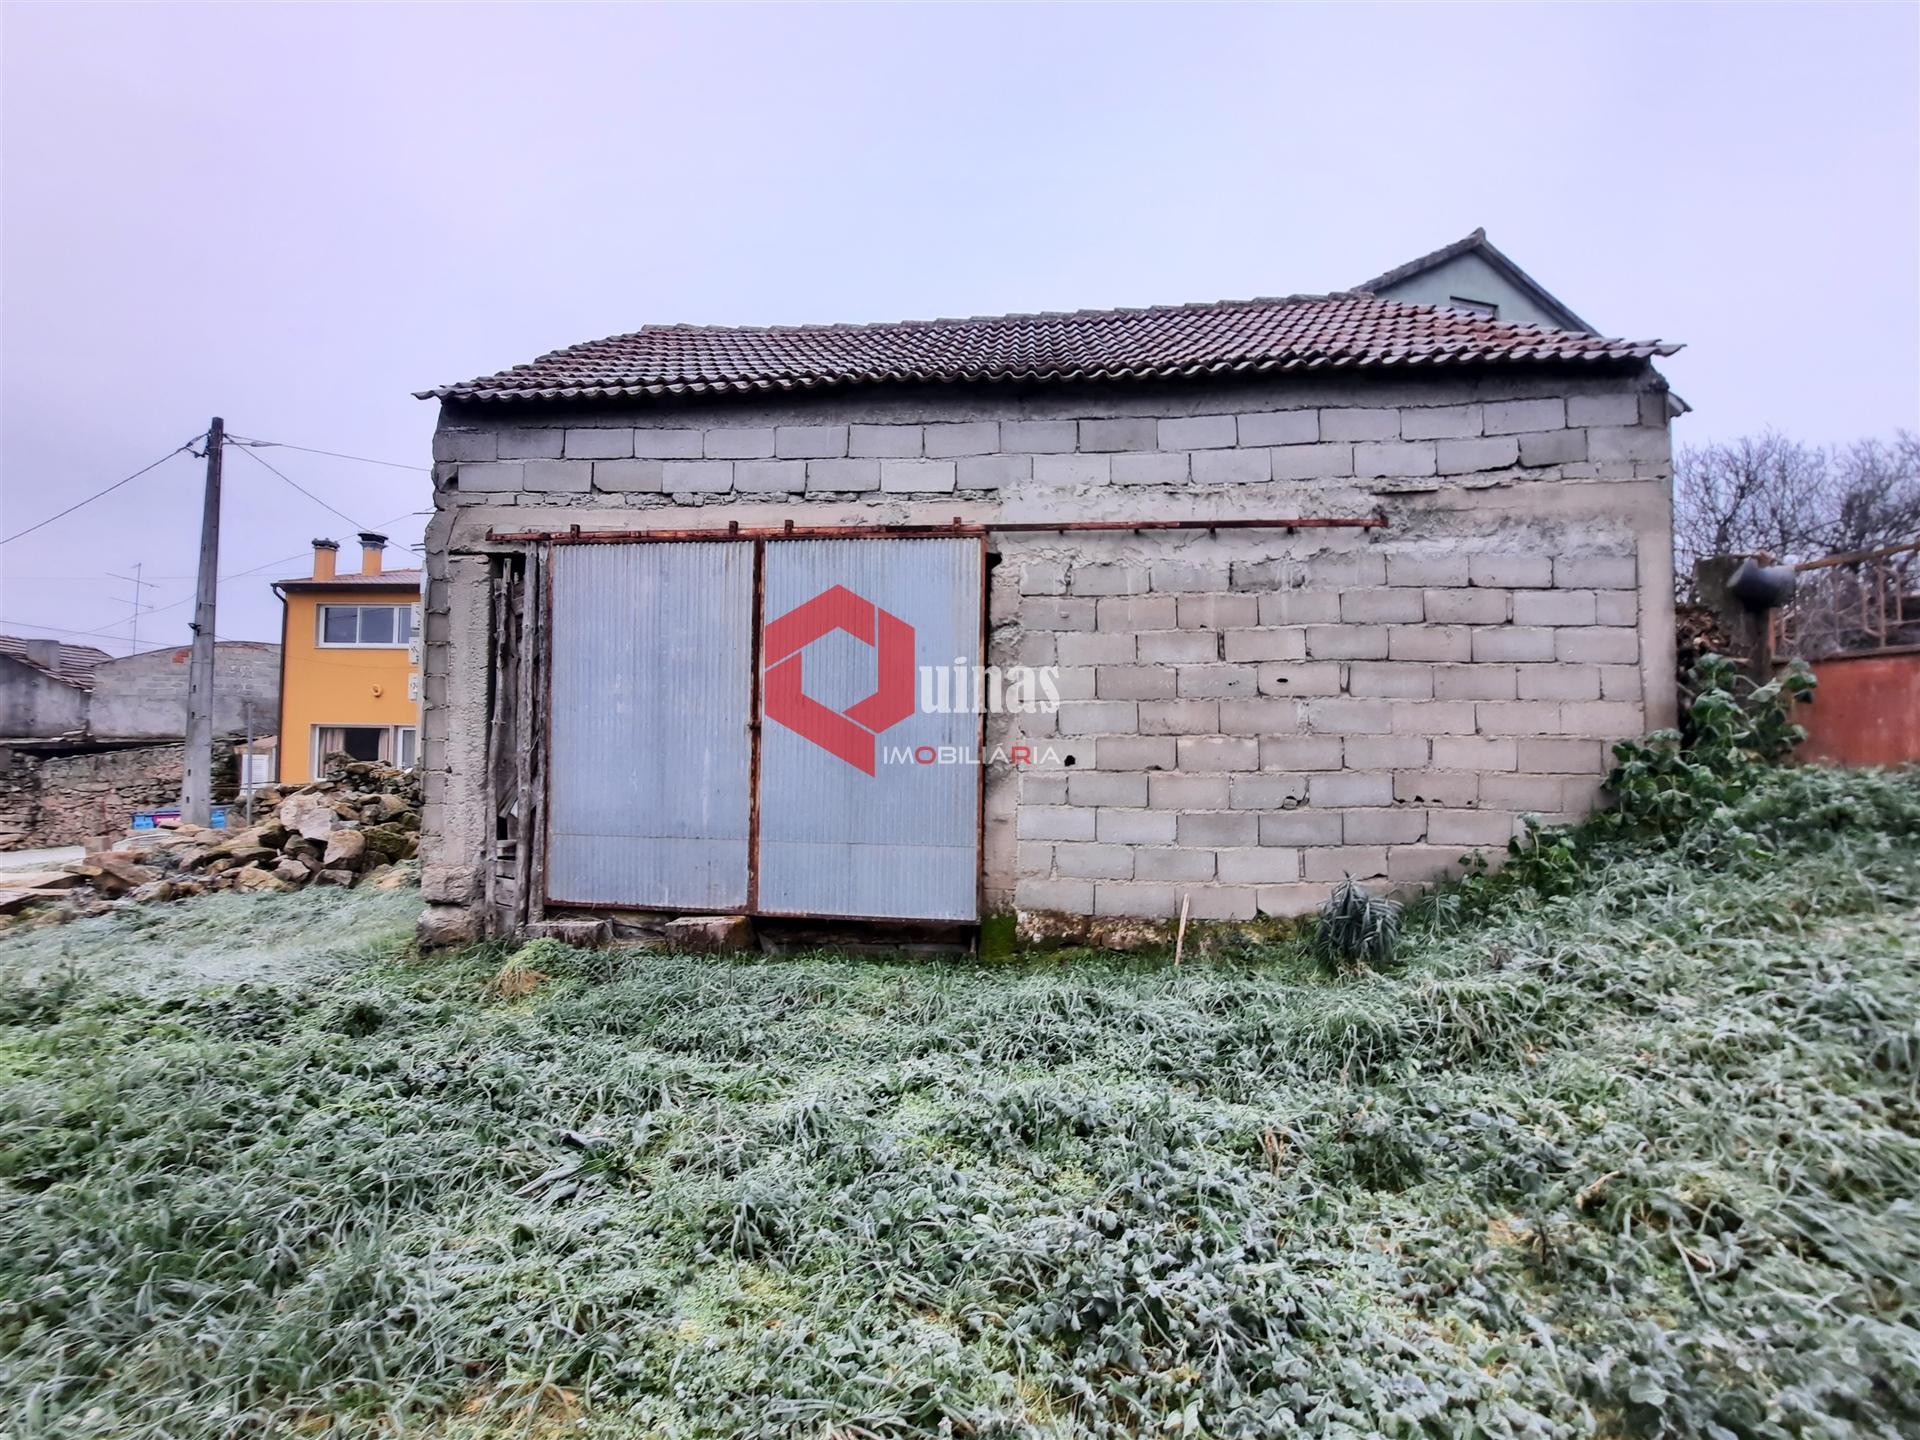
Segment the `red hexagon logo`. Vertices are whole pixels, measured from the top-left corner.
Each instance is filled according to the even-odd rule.
[[[763,639],[765,663],[765,716],[871,776],[875,774],[875,737],[914,713],[914,627],[843,586],[836,585],[765,624]],[[837,628],[877,650],[877,681],[874,693],[843,711],[828,708],[804,692],[802,661],[805,647]]]

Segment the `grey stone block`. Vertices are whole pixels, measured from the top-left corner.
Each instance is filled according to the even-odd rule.
[[[1178,623],[1181,628],[1216,630],[1253,626],[1259,623],[1258,596],[1239,594],[1183,594],[1178,597]]]
[[[504,459],[548,459],[561,457],[564,444],[565,431],[557,427],[518,427],[500,430],[497,435],[499,458]]]
[[[482,463],[464,463],[459,466],[457,486],[463,491],[486,492],[517,492],[525,488],[525,465],[521,462],[486,462]]]
[[[704,454],[704,432],[697,429],[665,429],[637,428],[633,433],[633,453],[636,458],[651,458],[677,460],[699,459]]]
[[[704,455],[710,459],[747,459],[770,458],[774,455],[775,433],[772,427],[716,428],[705,431]]]
[[[1175,694],[1177,672],[1171,667],[1147,664],[1135,665],[1101,666],[1096,669],[1096,695],[1103,700],[1170,700]]]
[[[1122,632],[1078,633],[1070,631],[1061,635],[1059,641],[1059,660],[1062,665],[1077,666],[1131,663],[1136,657],[1134,635]],[[1092,601],[1078,602],[1091,605]]]
[[[880,482],[880,461],[873,459],[823,459],[808,462],[806,468],[806,487],[809,491],[853,493],[877,490]]]
[[[1095,812],[1097,818],[1096,835],[1099,842],[1132,845],[1169,845],[1175,841],[1176,817],[1172,812],[1143,809],[1125,809],[1101,808]]]
[[[1165,883],[1096,883],[1094,910],[1095,916],[1111,916],[1135,918],[1169,918],[1177,912],[1179,891],[1174,886]]]
[[[1553,563],[1550,556],[1536,554],[1485,553],[1471,555],[1468,562],[1472,585],[1502,588],[1539,588],[1551,586],[1553,577]]]
[[[1278,481],[1349,477],[1354,474],[1355,447],[1352,443],[1319,444],[1276,448],[1269,452],[1272,479]]]
[[[1387,634],[1385,626],[1338,624],[1334,625],[1312,625],[1305,627],[1307,653],[1315,659],[1387,659]]]
[[[1091,631],[1095,622],[1096,610],[1093,600],[1035,596],[1022,599],[1019,611],[1019,623],[1029,630]]]
[[[1294,808],[1305,802],[1308,792],[1307,777],[1303,774],[1258,773],[1237,775],[1232,778],[1230,790],[1230,808],[1267,811]]]
[[[1102,770],[1172,770],[1176,764],[1176,741],[1174,737],[1150,736],[1116,736],[1099,738],[1095,743],[1096,767]]]
[[[1602,627],[1567,627],[1548,632],[1554,636],[1553,658],[1564,661],[1600,664],[1631,664],[1639,659],[1638,633],[1630,628]]]
[[[1339,769],[1343,765],[1344,737],[1327,735],[1266,736],[1262,741],[1262,768],[1304,772]]]
[[[1581,429],[1562,430],[1519,435],[1518,439],[1520,463],[1528,467],[1546,467],[1583,463],[1589,458],[1587,432]]]
[[[1486,403],[1483,413],[1483,433],[1490,436],[1515,434],[1564,428],[1567,422],[1565,402],[1560,397]]]
[[[1177,827],[1178,843],[1183,846],[1228,847],[1250,847],[1259,844],[1259,816],[1250,812],[1202,812],[1179,814]]]
[[[1067,806],[1058,807],[1022,805],[1016,814],[1016,834],[1023,839],[1062,841],[1091,841],[1095,834],[1095,811]]]
[[[963,457],[957,463],[957,485],[962,490],[996,490],[1028,482],[1033,474],[1031,456],[1007,454]]]
[[[1068,799],[1074,806],[1111,806],[1138,807],[1147,805],[1148,777],[1144,775],[1077,771],[1067,776]]]
[[[1342,621],[1353,623],[1417,623],[1424,619],[1424,592],[1409,588],[1357,588],[1343,591],[1340,596],[1340,612]]]
[[[662,490],[663,462],[657,460],[616,459],[595,462],[593,468],[593,488],[609,492],[658,492]]]
[[[1472,439],[1441,440],[1437,442],[1437,467],[1440,474],[1463,474],[1508,468],[1519,462],[1520,444],[1513,436]]]
[[[437,462],[476,462],[491,461],[498,458],[497,439],[496,433],[490,430],[464,430],[442,429],[433,434],[432,457]]]
[[[1578,427],[1601,426],[1630,426],[1639,422],[1639,396],[1634,393],[1613,394],[1572,396],[1567,398],[1567,424]]]
[[[1221,730],[1220,702],[1209,699],[1144,700],[1139,704],[1138,725],[1140,734],[1161,735],[1215,734]]]
[[[951,460],[919,459],[890,459],[881,461],[881,490],[885,493],[951,493],[956,488],[957,478],[955,463]]]
[[[1228,572],[1225,564],[1211,564],[1181,561],[1153,562],[1150,571],[1153,591],[1161,593],[1224,591],[1228,589]]]
[[[1596,623],[1596,609],[1594,592],[1587,590],[1556,590],[1520,590],[1513,594],[1513,620],[1516,625],[1547,626],[1569,626],[1592,625]]]
[[[1477,404],[1405,408],[1401,411],[1400,434],[1403,439],[1459,439],[1480,436],[1482,423],[1482,407]]]
[[[1343,846],[1308,849],[1302,854],[1303,876],[1306,880],[1334,882],[1348,876],[1357,880],[1385,879],[1387,870],[1387,852],[1384,846]]]
[[[1067,843],[1056,845],[1054,860],[1056,870],[1060,875],[1075,878],[1110,879],[1129,879],[1133,873],[1133,851],[1123,845]]]
[[[1343,692],[1343,665],[1335,660],[1303,663],[1271,663],[1260,666],[1260,686],[1262,694],[1275,697],[1333,695]]]
[[[1192,882],[1211,880],[1215,874],[1215,851],[1204,849],[1183,849],[1167,847],[1138,850],[1135,859],[1135,879],[1145,881]]]
[[[1177,694],[1182,698],[1252,697],[1258,695],[1258,669],[1252,664],[1241,665],[1213,663],[1174,667],[1177,678]]]
[[[1298,849],[1262,846],[1257,848],[1230,848],[1217,851],[1216,872],[1222,883],[1241,884],[1285,884],[1298,880],[1300,875],[1300,855]]]
[[[1360,698],[1428,699],[1433,698],[1433,667],[1428,664],[1356,661],[1348,666],[1348,694]]]
[[[593,464],[589,461],[575,460],[535,460],[524,462],[526,490],[539,493],[589,492],[592,487]]]
[[[804,459],[845,457],[848,452],[848,427],[843,425],[776,426],[775,439],[775,452],[778,457]]]
[[[924,428],[924,454],[929,457],[979,456],[994,453],[1001,448],[999,423],[995,420],[957,423],[929,423]]]
[[[766,461],[742,461],[735,464],[734,485],[736,490],[743,493],[796,493],[804,490],[806,485],[807,463],[800,460],[770,460]]]
[[[1436,441],[1360,444],[1354,447],[1354,474],[1363,478],[1424,477],[1436,474],[1437,460]]]
[[[1204,774],[1259,769],[1259,741],[1251,737],[1223,736],[1183,736],[1176,739],[1178,767],[1182,772]]]
[[[1382,734],[1390,731],[1393,712],[1390,702],[1371,699],[1346,699],[1330,697],[1307,699],[1301,702],[1303,717],[1308,728],[1319,733],[1339,734],[1345,737],[1367,734]]]
[[[1070,420],[1008,420],[1000,422],[1001,448],[1007,452],[1031,454],[1073,452],[1077,447],[1077,423]]]
[[[1111,458],[1111,479],[1117,485],[1181,486],[1188,483],[1190,476],[1189,457],[1187,453],[1148,453],[1118,453]]]
[[[599,427],[567,428],[564,438],[564,456],[574,459],[616,459],[633,457],[633,433],[631,428]]]
[[[1219,640],[1210,632],[1186,631],[1146,631],[1138,635],[1138,658],[1144,662],[1163,663],[1199,663],[1219,658]],[[1152,597],[1160,600],[1168,597]]]
[[[1496,626],[1471,630],[1471,659],[1476,662],[1535,662],[1552,660],[1555,656],[1554,632],[1551,628],[1537,627]]]
[[[1313,444],[1321,440],[1319,411],[1311,409],[1244,414],[1237,417],[1237,443],[1244,447],[1265,447]]]
[[[1513,771],[1517,769],[1517,741],[1513,737],[1442,736],[1432,739],[1431,758],[1434,768],[1484,772]]]
[[[1160,449],[1166,451],[1198,450],[1233,447],[1237,441],[1237,430],[1234,417],[1229,414],[1162,419],[1158,422],[1157,441]]]
[[[1392,808],[1362,808],[1345,810],[1342,817],[1342,840],[1350,845],[1391,844],[1414,844],[1426,839],[1428,816],[1424,808],[1397,806]]]
[[[1596,427],[1588,430],[1588,459],[1597,462],[1643,461],[1667,461],[1671,453],[1670,437],[1665,428],[1639,427]]]
[[[1305,847],[1338,845],[1342,838],[1341,812],[1335,810],[1296,809],[1259,815],[1259,840],[1262,846],[1287,847]]]
[[[1102,630],[1124,630],[1138,632],[1160,632],[1172,629],[1176,622],[1175,596],[1140,594],[1102,597],[1098,602],[1097,627]],[[1177,658],[1166,655],[1146,656],[1143,651],[1142,658],[1162,659]]]
[[[1323,441],[1373,441],[1396,440],[1400,438],[1400,413],[1396,408],[1345,408],[1323,409],[1319,412],[1319,431]]]
[[[1304,627],[1270,627],[1266,628],[1227,630],[1223,636],[1224,659],[1231,662],[1262,662],[1299,661],[1307,658]]]
[[[1425,587],[1446,587],[1465,586],[1468,582],[1468,565],[1466,556],[1457,553],[1387,552],[1387,583],[1394,586]]]
[[[1034,455],[1032,480],[1035,485],[1058,486],[1088,486],[1109,484],[1112,477],[1109,457],[1104,455],[1043,455]]]
[[[1224,810],[1228,804],[1230,781],[1226,775],[1201,776],[1180,774],[1154,774],[1148,776],[1149,802],[1153,808],[1179,810]]]
[[[1094,884],[1090,881],[1071,879],[1056,879],[1021,877],[1015,885],[1015,904],[1019,909],[1078,915],[1092,914],[1094,907]]]
[[[1300,711],[1298,702],[1289,697],[1267,695],[1254,698],[1233,698],[1220,700],[1220,728],[1225,734],[1241,736],[1262,736],[1296,733],[1300,727]]]
[[[1609,745],[1603,740],[1580,738],[1523,738],[1517,740],[1518,770],[1534,774],[1604,774],[1609,766]]]
[[[1511,616],[1513,592],[1499,589],[1468,588],[1464,589],[1432,589],[1424,592],[1425,614],[1427,621],[1438,624],[1493,625],[1505,623]]]
[[[1272,478],[1270,452],[1262,449],[1204,450],[1190,454],[1191,479],[1195,485],[1265,483]]]
[[[667,461],[663,466],[662,488],[671,493],[725,493],[731,491],[733,483],[733,464],[729,461]]]
[[[1151,418],[1121,418],[1117,419],[1083,420],[1079,422],[1078,449],[1084,452],[1103,452],[1152,450],[1157,448],[1158,422]]]
[[[860,458],[908,458],[921,456],[923,452],[922,426],[914,425],[854,425],[850,426],[848,454]]]
[[[1141,564],[1096,564],[1074,566],[1070,572],[1069,589],[1074,595],[1119,596],[1142,594],[1151,589],[1149,571]]]
[[[1637,582],[1637,562],[1633,554],[1558,555],[1554,560],[1554,580],[1556,585],[1569,588],[1612,589],[1630,590]]]

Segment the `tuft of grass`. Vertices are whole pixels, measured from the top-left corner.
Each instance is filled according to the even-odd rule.
[[[1469,887],[1409,911],[1395,970],[1324,975],[1304,942],[1252,943],[1230,958],[1177,968],[1102,957],[947,964],[816,954],[774,961],[489,945],[425,962],[409,959],[400,905],[359,890],[106,916],[70,954],[36,931],[0,942],[0,1398],[19,1437],[451,1436],[1091,1436],[1900,1437],[1920,1424],[1920,780],[1787,770],[1656,846],[1590,853],[1575,889]],[[224,978],[215,958],[224,942],[250,958]]]

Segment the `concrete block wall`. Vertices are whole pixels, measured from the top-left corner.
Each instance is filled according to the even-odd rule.
[[[1343,874],[1398,885],[1440,876],[1470,850],[1498,851],[1524,814],[1574,818],[1594,805],[1612,741],[1673,721],[1669,397],[1646,367],[1608,373],[1580,370],[1062,389],[884,390],[758,400],[647,402],[604,407],[445,407],[436,441],[426,629],[426,863],[476,875],[485,862],[476,741],[485,729],[486,556],[510,548],[490,531],[779,525],[1382,515],[1385,529],[997,536],[989,599],[991,663],[1059,666],[1063,703],[1057,714],[993,718],[988,739],[1045,741],[1058,763],[988,771],[984,870],[990,904],[1091,914],[1166,917],[1186,894],[1198,918],[1238,919],[1310,909]]]
[[[989,778],[989,876],[996,897],[1019,908],[1108,916],[1173,916],[1184,894],[1198,919],[1298,914],[1317,906],[1342,875],[1395,887],[1450,875],[1467,853],[1498,853],[1531,813],[1551,822],[1577,818],[1595,805],[1614,742],[1647,728],[1638,539],[1621,523],[1569,526],[1542,512],[1529,525],[1462,532],[1457,512],[1445,532],[1401,537],[1155,537],[1050,549],[1010,546],[995,573],[996,661],[1058,665],[1063,702],[1057,714],[996,718],[989,732],[998,743],[1029,743],[1053,762]]]

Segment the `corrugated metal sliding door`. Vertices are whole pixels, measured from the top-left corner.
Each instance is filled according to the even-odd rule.
[[[976,539],[768,540],[764,559],[757,911],[774,914],[965,921],[978,919],[979,714],[950,687],[955,664],[970,674],[981,662],[982,547]],[[923,666],[949,669],[948,710],[922,708],[919,669]]]
[[[547,896],[558,903],[738,911],[749,903],[749,873],[754,546],[748,542],[559,545],[553,548]]]

